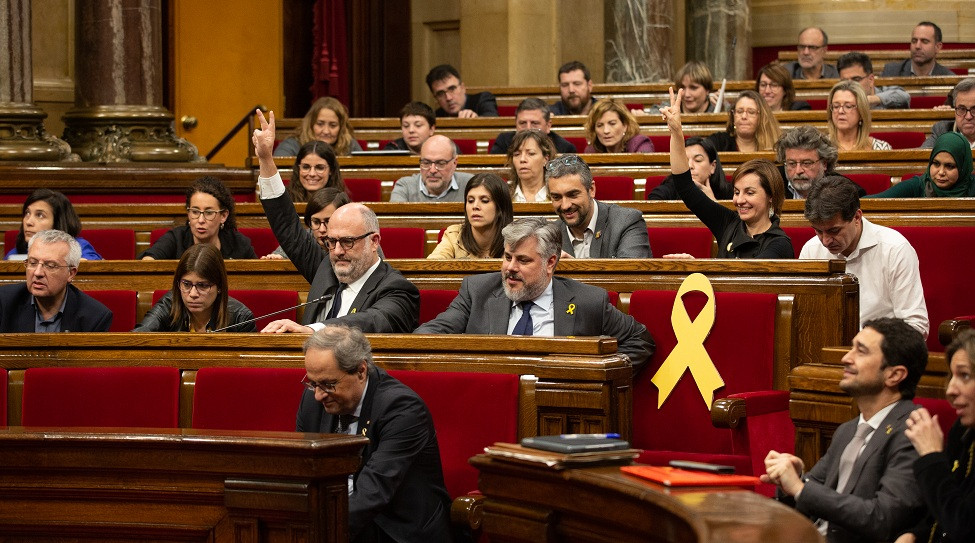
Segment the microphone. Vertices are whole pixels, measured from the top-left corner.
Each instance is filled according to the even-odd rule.
[[[286,308],[263,315],[238,323],[214,330],[210,330],[209,332],[221,332],[233,328],[254,322],[267,317],[279,314],[314,303],[326,302],[332,298],[335,294],[323,294],[323,295],[315,299],[290,307]]]

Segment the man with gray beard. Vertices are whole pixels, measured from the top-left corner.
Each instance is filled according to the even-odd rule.
[[[514,221],[502,230],[505,248],[500,272],[467,277],[463,281],[458,295],[443,313],[416,329],[414,333],[442,334],[459,333],[475,334],[557,336],[611,336],[617,339],[619,353],[628,356],[636,373],[654,352],[653,340],[646,328],[632,317],[611,306],[606,290],[570,279],[553,276],[562,248],[561,221],[549,221],[540,217],[528,217]]]
[[[786,199],[805,199],[813,183],[823,178],[826,174],[834,171],[837,161],[838,151],[825,134],[810,126],[801,126],[790,130],[785,130],[775,144],[775,148],[778,162],[783,165],[783,177],[786,181]]]

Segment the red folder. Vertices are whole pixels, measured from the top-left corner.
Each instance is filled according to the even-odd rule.
[[[671,467],[640,465],[632,465],[619,468],[625,473],[645,479],[671,487],[694,486],[745,486],[750,487],[760,484],[760,479],[754,476],[727,474],[717,474],[699,471],[685,470]]]

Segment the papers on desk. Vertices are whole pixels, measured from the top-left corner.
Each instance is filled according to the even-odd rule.
[[[633,466],[624,466],[620,468],[622,472],[671,487],[704,486],[722,486],[753,487],[761,483],[759,478],[754,476],[721,474],[686,470],[666,466],[631,465]]]
[[[515,444],[499,442],[484,448],[485,453],[494,458],[499,460],[536,465],[543,465],[557,470],[600,465],[611,465],[628,464],[642,452],[640,449],[629,449],[573,453],[563,453],[530,448]]]

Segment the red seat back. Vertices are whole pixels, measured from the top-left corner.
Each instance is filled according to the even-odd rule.
[[[517,427],[519,408],[519,376],[512,374],[465,373],[390,370],[389,374],[409,387],[423,399],[432,415],[437,435],[446,486],[449,495],[453,498],[477,489],[477,471],[468,463],[468,459],[483,452],[484,447],[499,442],[517,442]]]
[[[516,113],[517,106],[513,105],[498,105],[497,109],[499,116],[504,117],[514,117]]]
[[[0,368],[0,426],[7,426],[7,395],[8,381],[7,370],[3,368]]]
[[[343,181],[346,187],[346,192],[352,202],[378,202],[382,201],[382,193],[381,180],[373,178],[345,178]]]
[[[208,367],[198,369],[194,391],[192,427],[200,429],[219,429],[265,431],[295,431],[296,415],[304,387],[300,382],[305,374],[304,368],[247,368]]]
[[[113,319],[108,332],[127,332],[132,330],[136,326],[137,292],[132,290],[87,290],[85,293],[105,305],[113,313]]]
[[[17,237],[19,233],[19,229],[15,229],[13,230],[6,230],[4,234],[4,256],[12,250],[16,248]]]
[[[654,148],[654,152],[670,153],[670,135],[648,135],[649,138],[653,144]]]
[[[582,153],[585,149],[587,147],[588,143],[585,137],[579,137],[565,136],[564,139],[571,143],[575,146],[579,153]]]
[[[458,290],[428,289],[420,289],[420,324],[428,322],[444,311],[458,294]]]
[[[626,176],[594,176],[593,179],[596,190],[596,198],[602,200],[632,200],[634,193],[634,178]]]
[[[808,240],[816,236],[815,230],[810,226],[806,226],[802,227],[782,227],[782,229],[790,238],[793,246],[795,257],[798,258],[802,248]]]
[[[807,99],[806,101],[809,103],[812,110],[827,110],[827,99]]]
[[[665,180],[667,176],[663,175],[654,175],[646,177],[645,188],[645,198],[648,198],[651,192]]]
[[[713,242],[713,236],[706,227],[648,227],[647,229],[651,248],[653,255],[658,258],[668,254],[681,253],[687,253],[697,258],[710,258]]]
[[[944,95],[936,95],[932,96],[910,96],[910,109],[929,109],[941,105],[945,105],[947,101],[947,97]]]
[[[958,316],[971,314],[975,304],[975,291],[967,287],[967,276],[959,271],[975,269],[975,254],[963,248],[975,246],[975,227],[921,226],[894,226],[893,228],[905,236],[917,253],[920,265],[920,275],[929,319],[928,350],[940,352],[944,350],[938,339],[938,327],[942,321]]]
[[[458,138],[453,140],[458,149],[459,149],[461,154],[477,154],[477,143],[475,139],[463,138]]]
[[[77,426],[175,428],[178,424],[179,389],[180,377],[178,368],[169,367],[46,367],[27,369],[24,375],[22,421],[24,426]]]
[[[292,307],[299,303],[298,293],[292,290],[241,290],[229,289],[228,295],[236,299],[249,308],[256,318],[264,315],[288,308],[293,308],[275,315],[259,318],[255,324],[258,331],[262,330],[268,324],[274,320],[283,319],[297,320],[297,310]]]
[[[887,131],[885,132],[871,132],[871,136],[888,142],[893,149],[914,149],[919,148],[924,141],[926,136],[925,132],[921,131]]]
[[[943,398],[932,398],[914,397],[913,402],[919,406],[926,408],[932,415],[936,415],[940,426],[945,437],[957,418],[957,414],[955,410],[947,400]]]
[[[253,247],[255,252],[259,257],[270,253],[276,250],[279,244],[270,228],[238,228],[241,234],[249,238]]]
[[[105,260],[133,260],[135,256],[135,232],[131,229],[82,229],[79,236],[88,241]]]
[[[150,245],[155,244],[164,234],[170,230],[170,228],[157,228],[150,231]]]
[[[381,238],[380,243],[386,258],[425,258],[426,254],[426,237],[425,230],[419,227],[413,228],[406,227],[402,228],[389,227],[380,229]]]
[[[864,189],[868,195],[883,192],[891,187],[891,176],[887,174],[853,173],[851,174],[846,174],[846,176]]]

